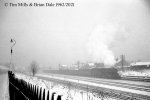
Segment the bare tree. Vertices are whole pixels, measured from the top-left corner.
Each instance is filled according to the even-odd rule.
[[[38,65],[36,61],[32,61],[30,65],[30,69],[33,76],[37,73],[39,65],[38,67]]]

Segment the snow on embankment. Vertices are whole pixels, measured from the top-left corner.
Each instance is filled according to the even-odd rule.
[[[56,83],[40,79],[36,77],[29,76],[22,74],[17,74],[19,73],[15,74],[15,76],[16,78],[25,80],[25,81],[30,83],[34,85],[36,85],[43,88],[44,90],[45,88],[47,92],[49,89],[50,93],[50,97],[51,99],[51,94],[55,92],[56,93],[55,96],[55,100],[56,100],[56,99],[58,95],[62,95],[62,100],[103,100],[101,99],[106,100],[116,100],[111,98],[105,97],[104,97],[101,95],[97,93],[89,92],[88,92],[84,90],[82,90],[76,87],[72,87]]]
[[[130,70],[132,71],[119,71],[119,74],[122,76],[137,76],[146,77],[150,77],[150,70],[146,70],[138,71],[134,71]]]

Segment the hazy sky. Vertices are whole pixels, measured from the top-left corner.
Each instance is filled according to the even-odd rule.
[[[143,61],[150,61],[150,11],[149,2],[145,0],[81,0],[60,0],[66,2],[74,2],[76,7],[11,7],[4,7],[4,2],[39,2],[43,3],[48,2],[54,2],[52,3],[61,2],[58,0],[34,0],[36,1],[30,0],[0,0],[0,62],[9,62],[10,58],[10,48],[11,46],[10,39],[14,38],[17,42],[13,49],[14,50],[13,59],[14,63],[19,66],[28,66],[31,61],[34,60],[38,62],[42,66],[51,66],[56,67],[60,64],[69,64],[76,63],[78,60],[82,62],[93,61],[102,62],[106,57],[106,61],[110,61],[111,59],[107,59],[109,55],[108,54],[112,55],[110,58],[114,55],[115,58],[122,54],[126,54],[126,59],[133,61],[140,59]],[[104,50],[102,46],[104,42]],[[100,54],[102,56],[99,58]]]

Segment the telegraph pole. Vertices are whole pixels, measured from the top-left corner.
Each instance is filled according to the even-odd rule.
[[[11,39],[10,43],[12,43],[11,49],[11,53],[10,64],[10,68],[12,71],[13,63],[12,60],[13,62],[12,56],[13,58],[13,47],[16,43],[17,42],[13,39]]]
[[[124,68],[123,69],[124,65],[124,55],[122,53],[121,57],[122,61],[121,60],[122,66],[122,71]]]

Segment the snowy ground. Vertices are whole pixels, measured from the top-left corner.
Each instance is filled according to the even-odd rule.
[[[38,77],[33,77],[21,74],[16,74],[15,76],[20,79],[23,79],[28,82],[38,86],[42,87],[46,89],[46,91],[50,90],[50,94],[54,92],[56,92],[56,94],[55,98],[57,98],[57,95],[62,95],[62,100],[115,100],[117,99],[113,99],[108,97],[103,97],[99,94],[91,92],[88,92],[75,87],[72,87],[61,84],[56,83],[40,79],[36,78]]]
[[[150,77],[150,70],[142,70],[140,71],[119,71],[119,74],[122,76],[139,76]]]
[[[8,85],[8,78],[7,69],[5,67],[1,66],[0,67],[0,100],[9,100],[9,96]]]

